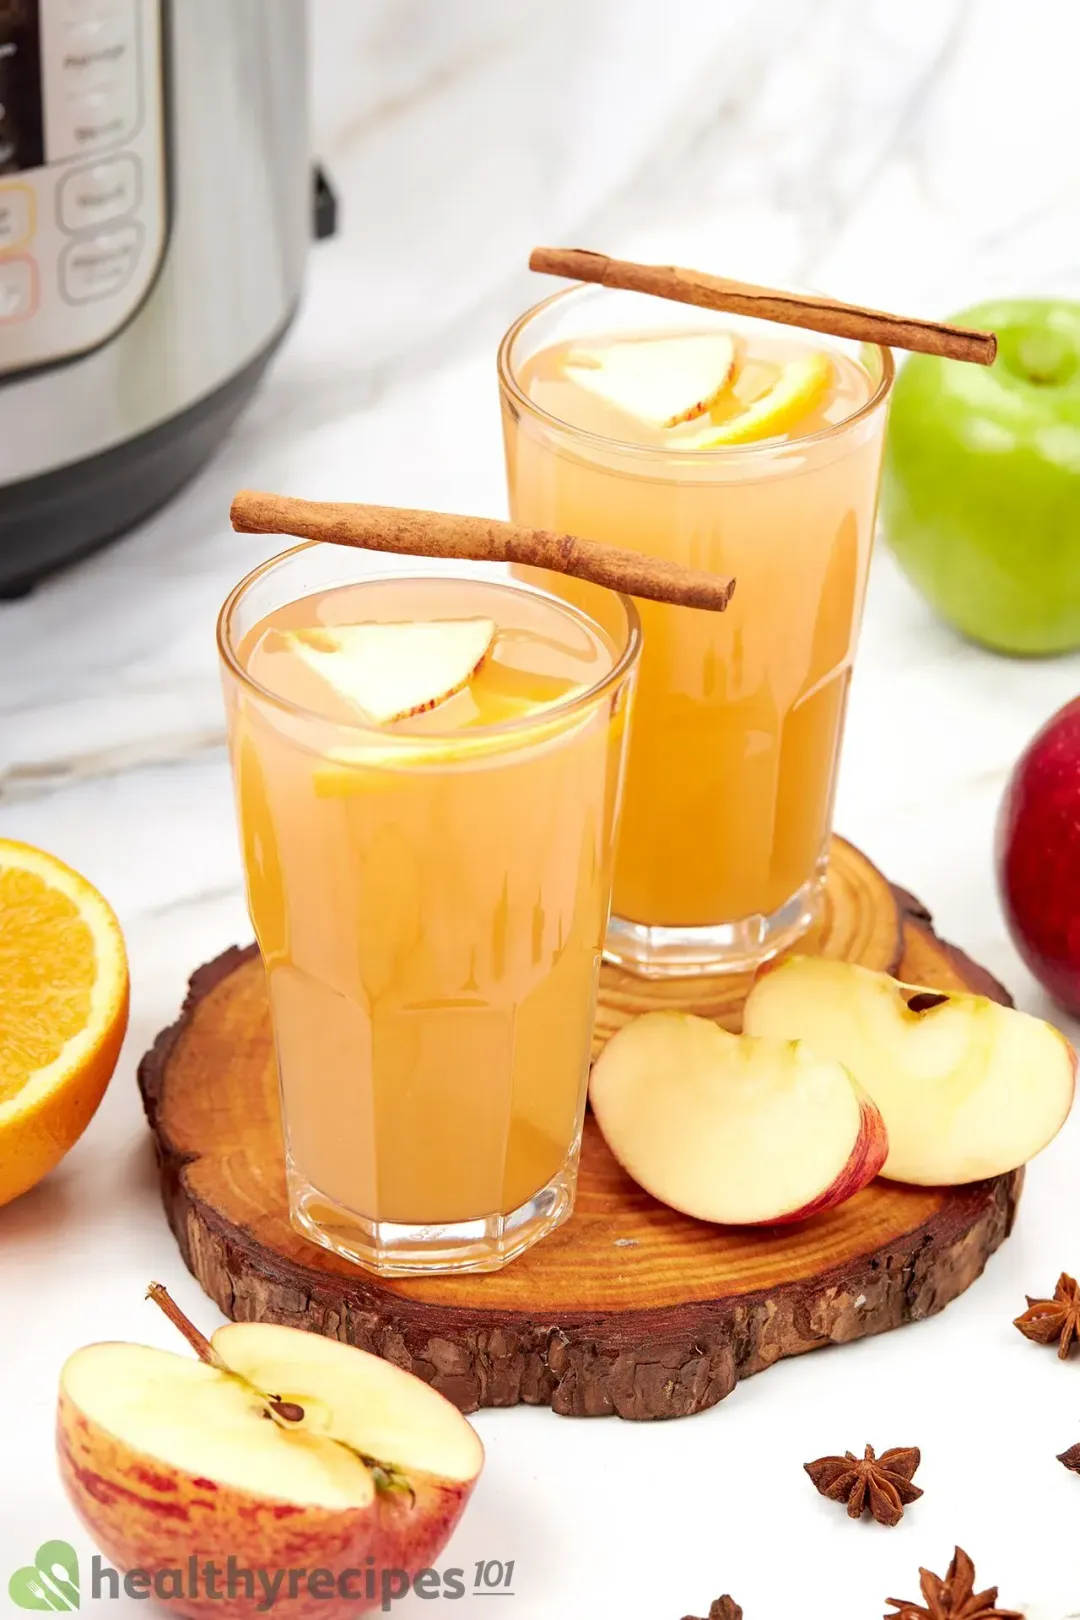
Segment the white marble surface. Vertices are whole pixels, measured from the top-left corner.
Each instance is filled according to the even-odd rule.
[[[138,1055],[175,1012],[189,968],[249,933],[241,896],[211,630],[224,591],[267,548],[228,533],[227,498],[241,483],[486,513],[504,510],[493,351],[505,323],[540,291],[522,267],[534,241],[569,241],[816,286],[876,304],[940,313],[993,291],[1080,290],[1080,164],[1074,93],[1080,14],[1070,0],[721,0],[691,8],[612,0],[314,0],[317,146],[342,194],[343,234],[313,252],[305,309],[268,382],[213,465],[170,508],[125,541],[0,612],[0,834],[43,844],[84,870],[113,901],[125,926],[133,968],[132,1026],[119,1072],[85,1140],[41,1187],[0,1213],[0,1357],[7,1394],[0,1436],[0,1576],[47,1536],[68,1535],[89,1554],[60,1491],[50,1455],[57,1366],[74,1345],[101,1336],[172,1342],[141,1291],[157,1275],[209,1326],[215,1314],[183,1270],[162,1218],[133,1076]],[[920,1563],[942,1571],[958,1540],[1009,1604],[1048,1620],[1080,1608],[1079,1485],[1053,1458],[1080,1435],[1075,1371],[1027,1345],[1008,1325],[1024,1296],[1080,1264],[1079,1119],[1032,1169],[1017,1232],[972,1292],[932,1323],[777,1368],[702,1417],[677,1424],[570,1423],[530,1409],[479,1416],[489,1467],[445,1564],[515,1558],[517,1620],[552,1615],[677,1620],[730,1589],[753,1620],[857,1620],[881,1612],[886,1592],[915,1596]],[[1026,1008],[1047,1010],[1006,939],[991,882],[992,820],[1011,761],[1035,727],[1080,685],[1080,658],[1019,665],[964,646],[933,620],[881,551],[875,565],[848,734],[837,824],[932,907],[942,930],[1003,976]],[[802,1460],[866,1442],[922,1445],[924,1497],[895,1532],[854,1525],[810,1490]],[[138,1605],[85,1602],[101,1615]],[[394,1612],[429,1613],[412,1598]]]

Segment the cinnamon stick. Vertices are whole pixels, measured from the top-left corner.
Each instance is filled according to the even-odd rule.
[[[380,551],[433,558],[484,561],[529,565],[572,575],[600,586],[650,600],[713,611],[725,610],[736,586],[733,579],[571,535],[527,527],[493,519],[395,507],[312,501],[245,489],[234,497],[230,513],[233,529],[243,533],[280,534]]]
[[[538,247],[530,255],[529,268],[538,272],[643,293],[728,313],[741,314],[855,340],[990,366],[996,357],[997,341],[995,333],[899,315],[829,299],[733,280],[675,266],[641,264],[582,249]]]

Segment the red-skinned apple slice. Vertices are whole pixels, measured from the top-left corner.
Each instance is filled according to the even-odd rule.
[[[484,1460],[479,1439],[461,1414],[431,1387],[397,1367],[335,1340],[272,1324],[229,1324],[212,1336],[213,1363],[127,1343],[93,1344],[73,1354],[61,1373],[57,1444],[63,1482],[89,1533],[119,1569],[187,1570],[189,1557],[265,1571],[328,1570],[334,1581],[317,1597],[301,1582],[296,1592],[280,1591],[272,1612],[289,1620],[318,1614],[336,1620],[376,1607],[386,1596],[382,1573],[388,1571],[394,1595],[403,1596],[402,1578],[432,1567],[462,1513]],[[156,1600],[183,1616],[254,1615],[266,1592],[221,1603],[221,1596],[159,1593]]]
[[[685,1214],[724,1225],[772,1225],[801,1220],[840,1204],[870,1183],[884,1161],[888,1145],[879,1113],[839,1063],[818,1057],[800,1042],[751,1039],[731,1034],[709,1020],[683,1013],[657,1011],[634,1020],[612,1038],[593,1067],[589,1097],[602,1134],[622,1167],[654,1197]]]
[[[295,653],[314,673],[376,724],[390,723],[429,710],[463,688],[475,674],[490,650],[496,634],[496,623],[487,617],[454,620],[379,622],[323,627],[283,632]]]
[[[1073,1101],[1076,1055],[1065,1037],[1050,1024],[981,996],[909,985],[863,967],[820,958],[794,957],[761,971],[744,1009],[744,1029],[755,1035],[803,1040],[817,1052],[843,1063],[877,1104],[885,1121],[890,1149],[882,1174],[892,1179],[923,1185],[965,1184],[1017,1169],[1044,1148],[1063,1125]]]

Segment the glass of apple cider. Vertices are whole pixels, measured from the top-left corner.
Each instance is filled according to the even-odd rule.
[[[386,1274],[497,1269],[562,1223],[573,1205],[600,957],[605,936],[628,711],[640,648],[639,616],[629,599],[589,586],[574,604],[508,575],[428,564],[376,577],[356,552],[307,544],[263,565],[232,591],[219,620],[219,640],[249,906],[266,971],[280,1085],[290,1216],[303,1235],[364,1266]]]
[[[889,351],[602,287],[573,287],[526,312],[502,340],[499,367],[511,515],[521,523],[574,533],[736,577],[735,597],[722,615],[644,601],[640,606],[644,641],[606,951],[608,958],[651,977],[747,969],[791,942],[814,922],[823,889],[845,708],[871,549],[892,360]],[[573,581],[552,586],[573,598]]]

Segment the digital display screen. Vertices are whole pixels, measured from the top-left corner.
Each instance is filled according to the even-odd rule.
[[[39,0],[0,0],[0,176],[41,166],[44,161],[43,100],[41,78],[39,22]]]

